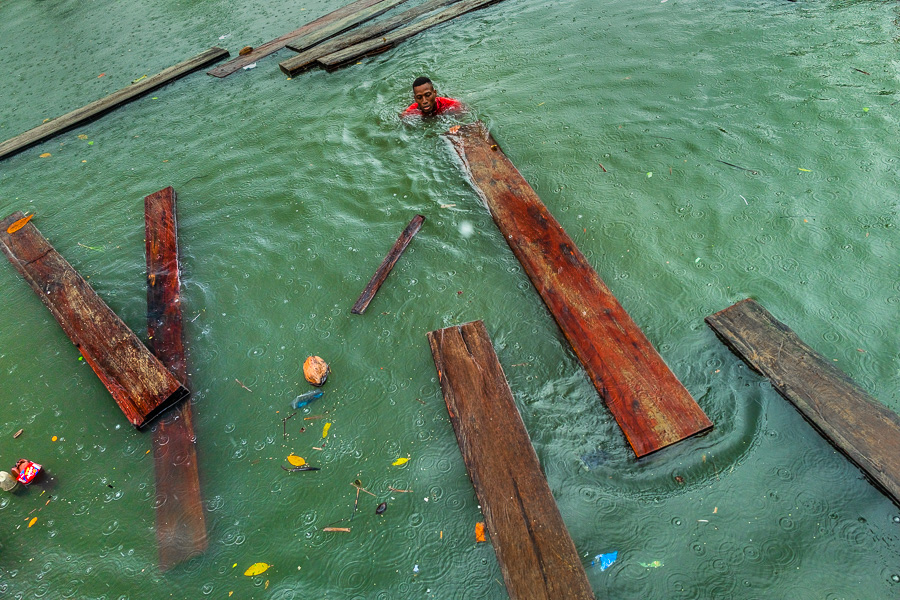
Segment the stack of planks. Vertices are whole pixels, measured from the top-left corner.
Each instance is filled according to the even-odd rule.
[[[290,77],[316,65],[331,69],[335,69],[364,57],[382,52],[423,31],[467,13],[500,1],[496,0],[427,0],[389,17],[361,28],[356,26],[372,20],[406,2],[408,0],[359,0],[319,18],[295,30],[254,48],[247,53],[208,71],[211,76],[223,78],[255,63],[260,59],[286,47],[300,54],[280,62],[280,69]]]

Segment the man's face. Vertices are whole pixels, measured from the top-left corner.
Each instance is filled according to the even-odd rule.
[[[432,84],[431,83],[427,83],[413,88],[414,96],[420,110],[422,111],[423,115],[429,115],[435,112],[436,108],[436,99],[437,95]]]

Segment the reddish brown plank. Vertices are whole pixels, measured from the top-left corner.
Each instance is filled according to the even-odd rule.
[[[153,447],[156,481],[156,521],[160,569],[165,570],[205,551],[208,545],[199,476],[191,402],[183,402],[162,416],[153,431]],[[187,382],[188,378],[183,338],[183,312],[181,306],[176,214],[176,194],[171,186],[145,197],[145,229],[148,294],[148,332],[150,349],[179,380]]]
[[[752,368],[770,380],[774,388],[785,398],[792,403],[814,428],[864,472],[874,484],[900,507],[900,417],[863,391],[853,380],[799,338],[794,331],[771,315],[765,308],[751,299],[747,299],[706,318],[706,322],[733,351]]]
[[[514,600],[593,600],[594,596],[575,547],[563,521],[544,475],[483,322],[475,322],[434,331],[427,334],[445,401],[466,467],[474,486],[510,598]]]
[[[447,135],[461,158],[475,190],[487,205],[496,224],[564,334],[629,441],[636,455],[640,457],[711,428],[711,422],[670,369],[526,181],[504,154],[481,122],[475,122]]]
[[[207,72],[208,74],[216,77],[223,78],[285,47],[288,42],[300,36],[308,34],[319,28],[327,26],[336,21],[353,14],[358,11],[366,9],[382,0],[358,0],[310,22],[300,28],[254,48],[250,53],[235,58]]]
[[[417,214],[410,222],[401,234],[368,283],[364,290],[351,310],[352,314],[363,314],[371,301],[385,280],[395,264],[424,223],[425,217]]]
[[[23,216],[20,211],[0,221],[0,248],[41,299],[109,391],[130,422],[137,427],[145,425],[162,411],[188,396],[188,391],[142,343],[75,270],[49,243],[37,229],[32,221],[13,234],[6,232],[9,225]]]

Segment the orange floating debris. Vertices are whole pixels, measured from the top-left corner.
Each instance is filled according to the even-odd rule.
[[[23,227],[30,221],[34,214],[31,214],[12,223],[7,229],[7,233],[10,234],[14,233],[19,230]]]

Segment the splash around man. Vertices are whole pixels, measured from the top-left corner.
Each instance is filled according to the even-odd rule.
[[[458,114],[467,111],[466,105],[455,99],[438,96],[431,80],[427,77],[422,76],[415,79],[412,86],[415,102],[399,115],[403,119],[414,116],[420,116],[424,118],[428,118],[444,114]]]

